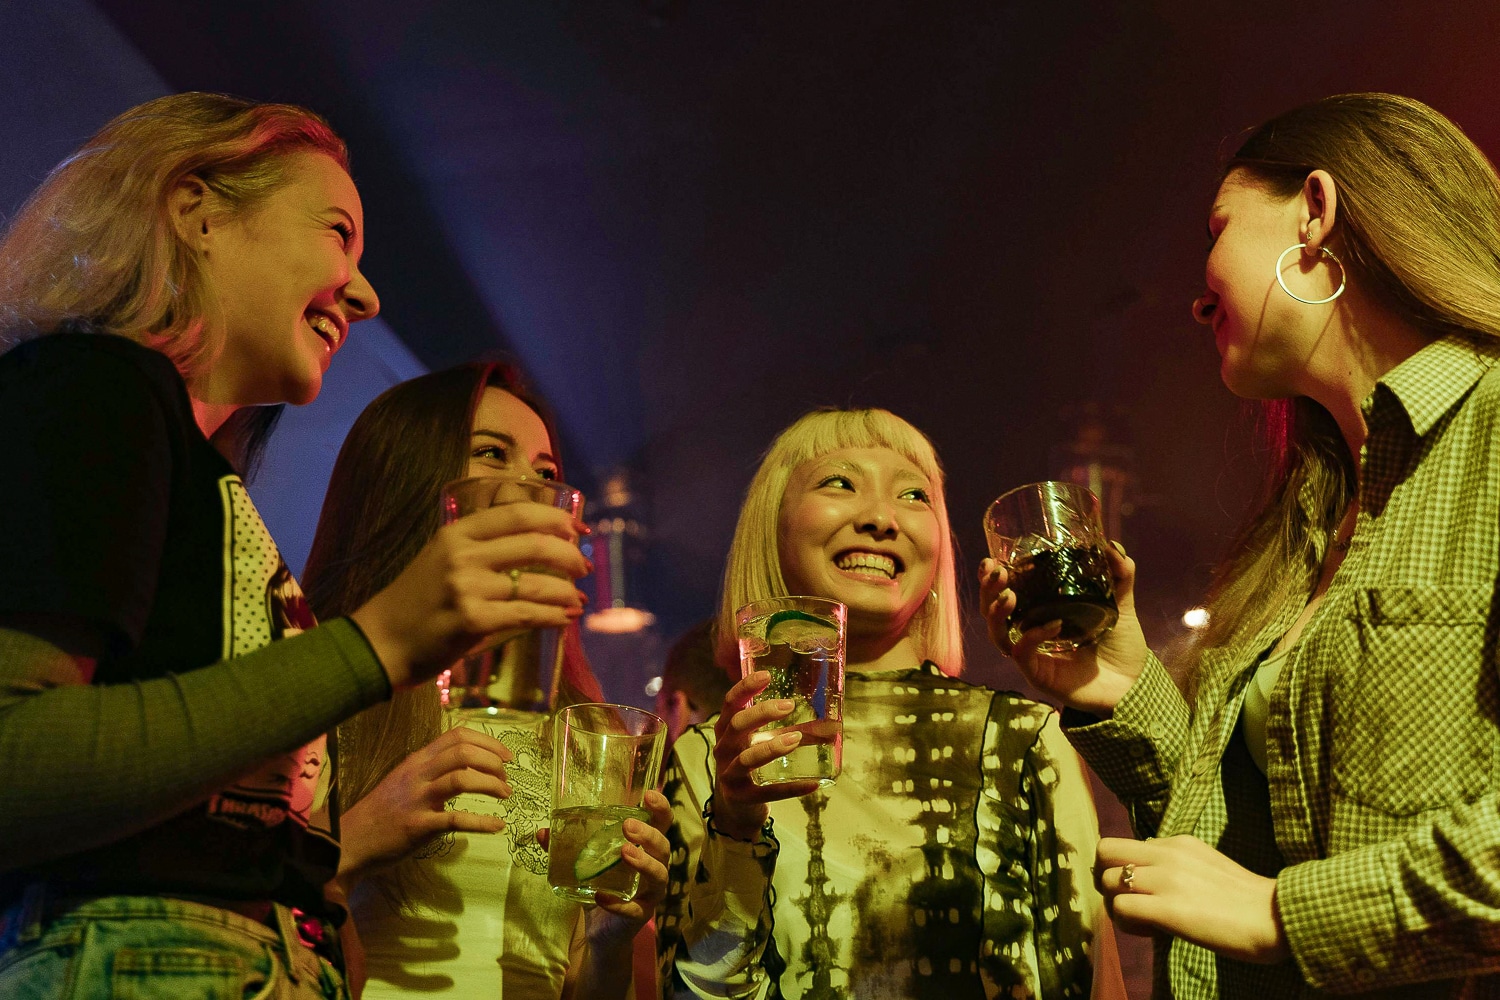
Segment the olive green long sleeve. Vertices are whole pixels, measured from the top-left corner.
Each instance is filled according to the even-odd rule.
[[[180,813],[264,759],[308,742],[354,713],[389,696],[390,685],[375,654],[352,621],[338,619],[298,636],[275,642],[252,653],[160,679],[115,685],[51,684],[23,659],[30,636],[0,631],[0,869],[11,870],[116,841]]]

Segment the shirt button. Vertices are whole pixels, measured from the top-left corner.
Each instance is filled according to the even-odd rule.
[[[1148,728],[1150,736],[1155,739],[1161,739],[1166,734],[1166,726],[1161,721],[1153,721]]]

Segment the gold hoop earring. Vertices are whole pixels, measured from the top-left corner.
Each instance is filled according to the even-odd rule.
[[[1347,282],[1347,273],[1339,258],[1325,246],[1320,248],[1320,252],[1339,266],[1341,280],[1338,288],[1328,297],[1314,300],[1301,297],[1292,291],[1287,285],[1284,279],[1282,265],[1287,255],[1306,247],[1307,243],[1298,243],[1283,251],[1277,260],[1275,270],[1276,280],[1284,292],[1298,302],[1311,305],[1326,304],[1336,300],[1345,290]]]

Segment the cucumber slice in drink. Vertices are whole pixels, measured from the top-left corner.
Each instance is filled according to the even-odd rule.
[[[625,841],[623,830],[623,820],[605,824],[584,843],[575,861],[575,877],[581,882],[597,877],[623,861],[621,850]]]
[[[768,617],[766,627],[766,640],[771,643],[802,647],[835,643],[838,636],[837,628],[826,620],[799,610],[789,609],[776,612]]]

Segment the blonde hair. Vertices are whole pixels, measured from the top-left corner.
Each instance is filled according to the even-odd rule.
[[[780,511],[791,474],[800,464],[837,450],[856,448],[886,448],[909,460],[929,480],[931,505],[938,522],[939,545],[934,586],[935,596],[926,600],[908,625],[920,659],[932,661],[949,674],[957,676],[963,669],[963,643],[955,574],[955,545],[946,508],[943,470],[931,442],[910,423],[884,409],[820,410],[806,414],[778,435],[766,453],[745,495],[728,557],[717,624],[716,649],[721,664],[735,663],[735,610],[750,602],[789,595],[780,564],[778,533]]]
[[[162,97],[134,107],[109,122],[78,151],[55,167],[14,217],[0,241],[0,349],[56,329],[66,320],[87,320],[97,331],[129,337],[168,356],[187,379],[213,360],[219,346],[210,342],[204,318],[216,307],[197,257],[180,239],[168,213],[168,196],[185,177],[196,177],[233,213],[249,208],[284,182],[288,155],[302,150],[326,154],[348,170],[347,148],[322,117],[299,107],[281,104],[257,104],[228,96],[193,92]]]
[[[1482,152],[1447,118],[1421,102],[1391,94],[1365,93],[1332,96],[1280,115],[1254,131],[1225,165],[1224,174],[1240,170],[1275,197],[1293,198],[1314,169],[1328,170],[1338,186],[1338,220],[1332,235],[1352,287],[1356,283],[1386,310],[1434,338],[1450,332],[1500,337],[1500,180]],[[1335,421],[1318,402],[1302,397],[1261,404],[1262,433],[1270,462],[1263,501],[1251,515],[1216,572],[1209,598],[1210,621],[1179,665],[1194,683],[1202,650],[1249,640],[1268,624],[1279,608],[1266,594],[1313,587],[1327,543],[1354,492],[1356,469]]]

